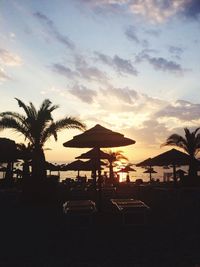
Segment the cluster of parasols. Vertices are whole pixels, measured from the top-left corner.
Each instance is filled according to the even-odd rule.
[[[102,148],[107,148],[125,146],[135,144],[135,141],[131,139],[125,137],[121,134],[110,130],[98,124],[97,125],[81,134],[75,136],[69,141],[62,144],[66,147],[83,148],[95,148],[86,153],[85,153],[78,157],[79,159],[84,158],[91,158],[97,163],[96,167],[100,176],[101,170],[101,162],[100,160],[105,158],[108,156],[104,152],[99,149]],[[180,166],[189,165],[190,157],[186,154],[182,152],[175,149],[172,149],[159,155],[153,158],[149,158],[144,161],[137,164],[136,166],[141,167],[148,167],[145,173],[150,173],[150,181],[152,177],[152,173],[157,173],[151,166],[172,166],[173,170],[173,176],[175,181],[177,174],[176,166]],[[121,172],[135,171],[131,167],[127,166],[128,169],[122,169]]]
[[[103,164],[100,159],[108,159],[108,154],[99,149],[104,148],[120,147],[135,144],[135,141],[131,139],[123,136],[124,135],[106,128],[98,124],[88,130],[87,130],[81,134],[75,136],[70,140],[62,144],[66,147],[75,148],[92,148],[92,150],[82,154],[78,157],[76,161],[66,166],[62,166],[62,170],[76,170],[95,170],[95,180],[96,178],[96,171],[98,172],[98,176],[101,177],[101,167]],[[188,155],[175,149],[172,149],[157,156],[146,160],[137,164],[136,166],[143,167],[148,167],[145,173],[149,173],[151,178],[152,173],[156,173],[157,172],[151,167],[156,166],[172,166],[174,179],[176,179],[176,173],[177,175],[176,166],[189,165],[190,159]],[[14,155],[14,146],[15,142],[5,138],[1,138],[0,146],[0,150],[5,152],[0,154],[0,162],[7,160],[11,161],[10,155]],[[128,166],[119,171],[124,172],[134,171],[134,169]],[[79,159],[89,159],[88,161],[84,162]],[[56,165],[52,166],[48,166],[56,170]]]

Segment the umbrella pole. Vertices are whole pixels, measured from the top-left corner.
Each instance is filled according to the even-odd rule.
[[[102,207],[102,185],[101,172],[100,157],[100,149],[101,148],[97,147],[97,159],[98,175],[98,190],[99,188],[98,193],[98,210],[101,211]]]
[[[177,165],[173,164],[173,172],[174,184],[175,188],[177,186],[177,182],[176,171],[176,166]]]
[[[150,184],[152,180],[152,174],[150,170]],[[151,171],[152,166],[150,164],[149,168]]]

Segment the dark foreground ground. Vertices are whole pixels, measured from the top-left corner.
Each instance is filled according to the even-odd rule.
[[[121,216],[109,206],[109,200],[104,201],[103,211],[95,215],[92,225],[80,221],[71,225],[62,212],[62,205],[29,205],[23,204],[15,198],[9,199],[5,192],[0,197],[0,210],[1,214],[0,225],[0,266],[40,266],[101,267],[132,267],[161,266],[171,267],[175,266],[188,267],[196,267],[200,266],[200,194],[197,192],[193,193],[189,192],[189,198],[178,194],[171,196],[167,193],[162,194],[152,191],[150,195],[141,197],[151,208],[147,225],[135,226],[124,226],[121,221]]]

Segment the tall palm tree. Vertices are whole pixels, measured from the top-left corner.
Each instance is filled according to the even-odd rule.
[[[114,163],[118,161],[125,160],[127,161],[129,159],[123,155],[123,151],[119,151],[121,150],[115,151],[109,150],[105,152],[109,154],[108,160],[109,164],[109,168],[110,180],[113,181],[114,177],[113,167]]]
[[[32,176],[35,179],[43,179],[46,177],[45,160],[44,150],[43,148],[46,141],[47,141],[52,135],[57,142],[57,133],[64,129],[71,129],[69,128],[84,130],[85,126],[82,122],[72,117],[67,117],[67,116],[60,120],[54,121],[51,113],[59,107],[57,105],[53,105],[51,101],[47,99],[44,100],[38,110],[35,107],[31,102],[27,105],[19,99],[15,98],[17,100],[18,104],[24,111],[25,115],[14,112],[9,111],[0,113],[0,129],[13,129],[17,132],[21,133],[30,143],[32,147]]]
[[[185,137],[182,136],[177,134],[173,134],[167,138],[166,142],[161,146],[175,146],[180,148],[186,152],[190,157],[189,172],[189,176],[192,177],[196,177],[197,175],[196,156],[200,149],[200,134],[199,132],[200,128],[198,128],[192,132],[187,128],[184,128],[185,136]]]

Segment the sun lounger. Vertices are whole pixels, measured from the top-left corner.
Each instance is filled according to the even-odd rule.
[[[136,225],[146,224],[147,220],[147,214],[150,209],[145,203],[139,200],[131,199],[111,199],[112,204],[113,204],[122,215],[123,223],[127,225],[127,224]]]
[[[94,202],[90,200],[75,200],[73,201],[68,201],[63,204],[63,211],[64,213],[67,217],[69,222],[74,224],[75,225],[87,225],[92,223],[92,218],[94,214],[96,211],[96,206]]]

